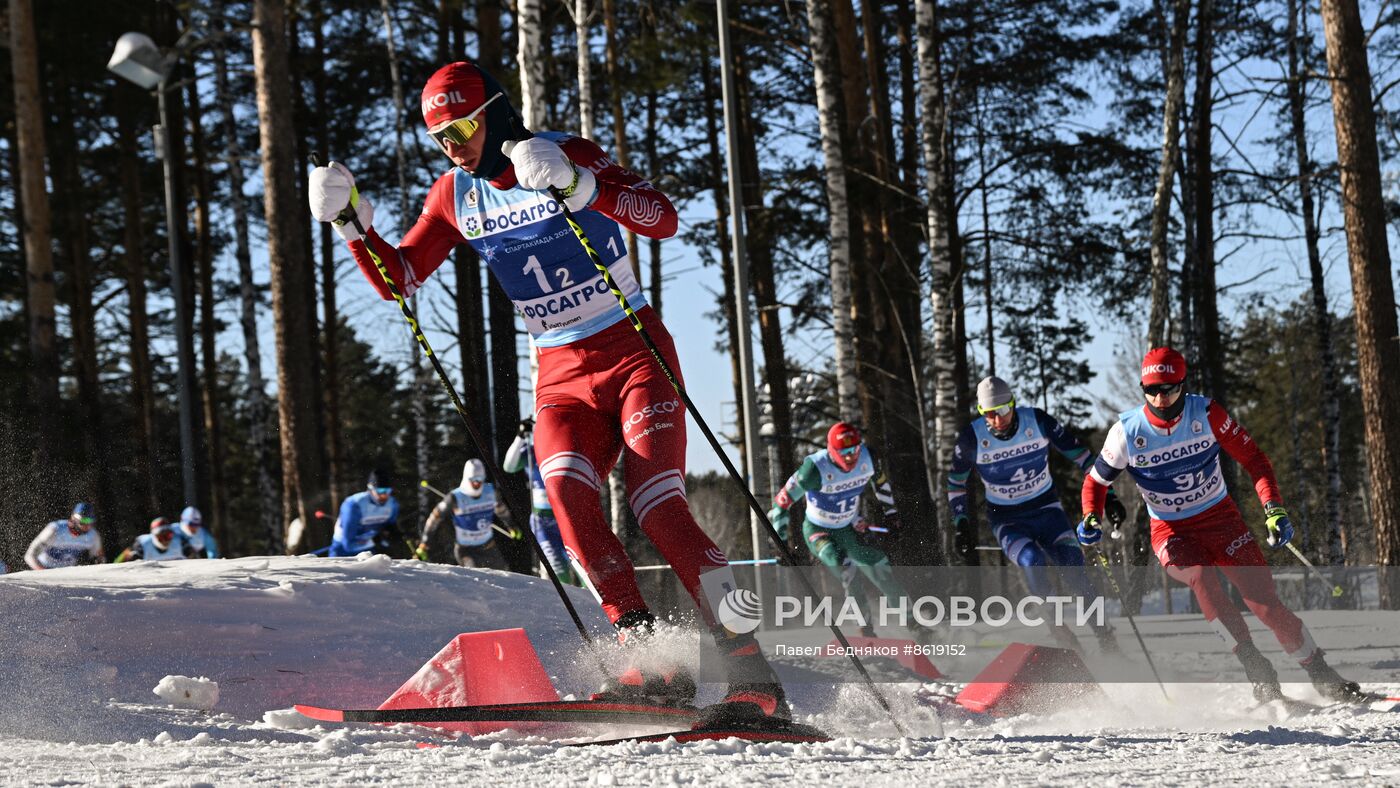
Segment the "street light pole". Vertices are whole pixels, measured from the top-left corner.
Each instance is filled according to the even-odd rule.
[[[196,455],[193,400],[195,367],[193,344],[189,329],[188,305],[185,298],[184,277],[177,218],[175,179],[175,163],[171,154],[169,134],[170,125],[166,97],[168,85],[166,79],[162,79],[156,89],[160,122],[155,131],[156,153],[163,163],[169,263],[172,289],[174,293],[177,347],[177,385],[183,498],[186,505],[198,504],[195,470]]]
[[[109,70],[144,89],[154,91],[158,99],[159,124],[154,130],[157,156],[163,161],[169,261],[170,273],[175,302],[177,350],[177,385],[181,455],[182,486],[185,505],[198,504],[195,464],[199,451],[194,424],[195,363],[185,292],[178,215],[175,197],[176,162],[171,150],[169,113],[167,104],[168,78],[181,53],[200,43],[188,29],[171,50],[163,53],[145,33],[128,32],[119,38],[107,66]]]

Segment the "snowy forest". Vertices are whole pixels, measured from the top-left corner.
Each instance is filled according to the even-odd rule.
[[[392,242],[412,222],[432,181],[451,166],[424,136],[418,94],[440,64],[470,58],[498,77],[530,127],[580,134],[666,193],[682,212],[681,232],[667,240],[627,237],[649,303],[674,327],[680,314],[701,316],[705,334],[687,341],[729,361],[711,371],[680,349],[689,376],[728,375],[728,412],[742,401],[731,194],[739,194],[764,452],[746,457],[743,418],[713,424],[765,502],[839,418],[858,423],[888,470],[904,526],[892,539],[896,564],[977,563],[977,551],[957,550],[944,492],[953,438],[973,418],[976,381],[991,373],[1009,379],[1019,400],[1045,408],[1097,451],[1114,413],[1141,403],[1136,366],[1146,348],[1170,343],[1190,360],[1188,388],[1224,403],[1274,461],[1305,553],[1317,564],[1400,565],[1400,360],[1388,232],[1400,213],[1394,166],[1400,142],[1400,10],[1385,2],[1276,0],[739,0],[727,6],[731,52],[721,59],[715,0],[111,0],[8,0],[0,92],[0,440],[11,487],[0,499],[0,558],[14,568],[35,531],[90,499],[105,543],[121,547],[157,516],[197,503],[229,556],[302,552],[329,542],[332,511],[376,463],[393,465],[407,522],[420,523],[436,500],[417,480],[452,485],[472,448],[450,401],[395,310],[371,291],[340,238],[306,210],[312,158],[344,162],[377,205],[376,225]],[[426,333],[498,458],[531,401],[527,342],[511,302],[465,244],[411,300]],[[164,152],[152,145],[159,98],[106,70],[116,39],[130,30],[149,35],[174,63],[162,96],[170,127]],[[749,557],[747,512],[728,478],[709,473],[689,479],[696,517],[730,554]],[[618,479],[605,489],[615,529],[639,540]],[[1231,487],[1251,525],[1264,522],[1247,477],[1235,472]],[[1138,510],[1125,560],[1146,564],[1145,513]],[[1068,512],[1079,514],[1077,470],[1057,466]],[[1400,573],[1383,571],[1382,605],[1400,607]],[[526,511],[525,479],[502,477],[501,491]],[[697,267],[714,286],[678,289],[676,277]],[[513,567],[529,569],[528,547],[504,543]],[[298,544],[286,543],[292,520],[307,524]],[[727,124],[722,72],[735,84]]]

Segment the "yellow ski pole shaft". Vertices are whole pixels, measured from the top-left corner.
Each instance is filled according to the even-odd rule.
[[[1293,544],[1289,541],[1285,546],[1306,568],[1310,570],[1326,585],[1332,585],[1331,593],[1334,598],[1338,598],[1344,595],[1345,589],[1341,586],[1335,584],[1330,580]]]

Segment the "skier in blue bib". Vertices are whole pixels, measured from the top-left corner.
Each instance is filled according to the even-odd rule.
[[[67,520],[58,520],[48,523],[30,544],[25,555],[26,564],[33,570],[40,570],[69,567],[82,564],[105,562],[100,534],[94,529],[95,519],[94,510],[91,504],[81,501],[75,507]]]
[[[352,556],[365,552],[388,553],[388,537],[399,535],[397,520],[400,505],[394,495],[394,487],[391,473],[383,468],[376,468],[369,476],[366,490],[348,497],[342,503],[334,527],[329,556]]]
[[[520,422],[516,437],[508,449],[502,461],[502,470],[507,473],[515,473],[523,471],[527,474],[531,496],[530,528],[555,574],[564,582],[574,583],[573,574],[560,532],[539,467],[534,448],[534,419],[526,418]]]
[[[1049,454],[1052,447],[1085,472],[1093,465],[1093,454],[1049,414],[1039,408],[1016,405],[1010,386],[998,376],[984,378],[977,388],[977,407],[982,417],[964,427],[956,444],[946,487],[960,554],[968,554],[975,544],[975,532],[968,509],[967,483],[974,468],[982,481],[986,499],[988,524],[1009,561],[1023,568],[1029,593],[1044,599],[1053,593],[1048,564],[1063,566],[1063,577],[1071,592],[1092,599],[1099,597],[1083,568],[1084,557],[1049,471]],[[1118,651],[1111,629],[1106,626],[1094,628],[1103,651]],[[1116,524],[1122,521],[1125,508],[1112,496],[1106,509]],[[1056,639],[1073,648],[1078,645],[1069,629],[1053,628]]]
[[[219,548],[211,533],[204,526],[200,510],[193,506],[187,506],[181,513],[179,528],[180,535],[192,548],[191,558],[220,558]]]
[[[113,562],[120,563],[131,561],[158,561],[181,560],[191,557],[192,548],[177,532],[177,526],[163,517],[156,517],[150,522],[149,533],[140,535]]]
[[[878,467],[872,452],[863,444],[859,430],[851,424],[839,421],[829,429],[826,448],[808,455],[778,493],[768,516],[784,539],[790,523],[790,508],[798,497],[805,497],[806,507],[802,528],[805,543],[814,557],[840,578],[847,593],[861,601],[859,596],[851,594],[853,574],[843,571],[847,560],[871,581],[885,598],[893,600],[905,597],[906,593],[894,577],[890,561],[884,552],[861,541],[858,535],[866,532],[870,526],[859,514],[860,497],[873,480],[877,500],[883,507],[883,524],[887,530],[895,530],[900,523],[888,479]],[[863,613],[865,624],[861,629],[863,636],[876,637],[873,614],[867,608]],[[911,624],[910,628],[917,635],[922,635],[921,630]]]
[[[494,540],[493,527],[496,516],[497,499],[494,485],[487,482],[486,468],[480,459],[470,459],[464,464],[462,480],[457,488],[449,492],[432,511],[425,522],[416,555],[425,559],[428,542],[440,523],[449,519],[453,524],[456,542],[453,554],[460,566],[469,567],[506,570],[506,564]]]

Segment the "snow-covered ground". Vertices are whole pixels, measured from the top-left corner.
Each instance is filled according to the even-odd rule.
[[[1400,784],[1400,714],[1342,707],[1287,721],[1251,707],[1246,684],[1172,684],[1170,703],[1153,684],[1107,684],[1101,699],[1046,714],[990,719],[952,711],[938,701],[957,690],[957,684],[881,683],[912,736],[901,738],[858,685],[823,682],[813,671],[846,669],[835,659],[785,664],[798,717],[839,737],[825,744],[671,743],[569,748],[552,739],[506,732],[454,740],[414,726],[317,725],[288,709],[295,702],[351,707],[376,706],[457,633],[523,626],[555,684],[563,695],[584,695],[599,679],[593,660],[579,657],[578,636],[547,583],[523,576],[377,558],[354,559],[256,558],[101,566],[0,576],[0,784],[335,784],[647,785],[858,784],[1197,784],[1223,781],[1296,785],[1345,780],[1368,784]],[[1371,669],[1400,663],[1400,644],[1375,642],[1376,630],[1356,626],[1355,614],[1313,612],[1304,617],[1335,665]],[[594,631],[607,637],[607,623],[585,592],[576,601]],[[1140,619],[1146,635],[1186,625],[1190,616]],[[693,659],[699,637],[673,632],[663,645]],[[1118,630],[1129,659],[1137,652],[1127,627]],[[1316,699],[1309,686],[1285,685],[1296,698]],[[1283,667],[1270,637],[1258,642]],[[1396,695],[1400,683],[1366,687]],[[977,652],[986,663],[1000,645]],[[872,665],[877,675],[890,676],[891,666]],[[719,688],[707,686],[700,699],[713,699]]]

